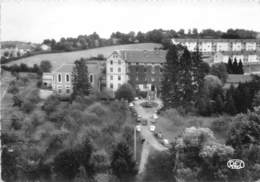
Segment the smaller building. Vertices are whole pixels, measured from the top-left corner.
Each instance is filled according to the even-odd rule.
[[[40,47],[41,50],[44,51],[50,51],[51,49],[51,47],[45,44],[41,44]]]
[[[62,64],[62,65],[50,73],[43,73],[42,79],[43,87],[43,88],[47,88],[52,89],[56,94],[64,96],[68,96],[72,94],[73,90],[73,82],[72,84],[73,75],[72,75],[74,64]],[[102,82],[104,75],[104,61],[96,60],[86,60],[88,68],[89,80],[90,83],[93,91],[101,91],[102,89]]]

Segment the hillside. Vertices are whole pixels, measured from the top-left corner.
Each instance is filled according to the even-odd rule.
[[[42,54],[25,58],[20,59],[16,61],[11,62],[6,65],[9,65],[25,63],[29,66],[33,66],[33,64],[39,64],[43,60],[50,60],[54,69],[58,67],[60,65],[66,63],[72,63],[76,60],[82,58],[87,58],[96,56],[99,54],[103,54],[106,58],[110,54],[115,50],[125,49],[148,50],[152,50],[155,48],[161,47],[161,45],[160,44],[152,43],[144,43],[140,44],[133,44],[121,45],[105,47],[98,48],[86,50],[72,52],[54,53],[46,54]]]

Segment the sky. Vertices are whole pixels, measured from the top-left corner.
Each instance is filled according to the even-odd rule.
[[[236,1],[228,0],[131,0],[87,0],[89,1],[78,0],[10,0],[12,1],[2,0],[1,9],[1,41],[13,40],[40,43],[45,39],[53,38],[58,40],[62,37],[76,37],[79,35],[84,35],[96,32],[103,38],[109,38],[112,32],[120,31],[126,33],[133,31],[137,32],[140,31],[144,32],[158,28],[178,30],[182,28],[186,30],[196,28],[200,30],[208,28],[225,31],[230,28],[234,29],[239,28],[254,30],[260,32],[260,0],[240,0]]]

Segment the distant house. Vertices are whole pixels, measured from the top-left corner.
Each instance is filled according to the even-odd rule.
[[[252,81],[252,75],[248,75],[234,74],[229,74],[226,82],[224,86],[225,89],[231,88],[229,87],[232,85],[235,87],[237,87],[239,83],[244,83]]]
[[[58,95],[67,96],[71,95],[73,90],[72,75],[74,64],[62,64],[62,65],[50,73],[43,73],[42,79],[43,87],[47,88],[51,88],[54,92],[58,94]],[[93,90],[97,91],[101,91],[102,89],[102,79],[104,67],[102,61],[92,60],[87,60],[88,72],[89,76],[89,80]]]
[[[51,47],[50,46],[45,44],[41,44],[40,47],[41,50],[43,51],[47,51],[51,50]]]

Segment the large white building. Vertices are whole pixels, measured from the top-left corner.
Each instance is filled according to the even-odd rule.
[[[192,39],[186,38],[188,39],[172,39],[173,44],[180,44],[187,47],[188,50],[192,52],[196,51],[198,47],[200,52],[202,52],[202,55],[208,63],[227,62],[229,58],[233,59],[234,61],[235,57],[238,61],[240,60],[245,64],[260,64],[260,40],[258,39]]]
[[[121,50],[119,51],[115,51],[107,58],[106,65],[106,85],[107,89],[114,92],[124,83],[131,82],[134,86],[142,91],[150,91],[148,90],[154,91],[158,90],[160,86],[159,86],[161,79],[162,72],[161,68],[163,63],[167,60],[165,60],[166,55],[166,51],[160,50],[152,50],[150,51],[146,50],[142,51],[138,50]]]

